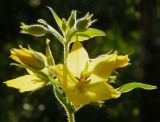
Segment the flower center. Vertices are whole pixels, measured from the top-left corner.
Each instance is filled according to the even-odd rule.
[[[90,82],[91,80],[89,77],[91,76],[89,74],[85,74],[85,75],[82,73],[81,72],[80,77],[75,77],[80,83],[84,83],[85,84]]]

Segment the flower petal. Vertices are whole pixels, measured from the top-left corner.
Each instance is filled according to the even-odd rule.
[[[92,102],[95,102],[103,100],[107,100],[113,98],[118,98],[120,96],[120,92],[117,92],[113,87],[108,84],[104,82],[96,82],[98,83],[90,84],[86,84],[86,86],[80,87],[74,88],[76,89],[71,89],[68,91],[69,99],[73,102],[76,107],[82,106],[88,104]]]
[[[120,92],[116,91],[113,87],[105,82],[101,81],[103,82],[90,83],[88,84],[84,87],[85,91],[88,91],[84,94],[86,94],[90,97],[91,101],[89,102],[94,102],[103,100],[107,100],[113,98],[118,98],[120,96]]]
[[[38,89],[46,85],[46,82],[37,78],[32,76],[33,75],[25,75],[11,80],[6,81],[5,83],[8,87],[12,87],[18,89],[19,91],[20,92],[33,91]]]
[[[70,89],[73,89],[77,83],[77,81],[74,77],[67,69],[65,70],[64,66],[61,64],[59,64],[55,66],[54,69],[55,74],[58,79],[60,83],[60,84],[65,92],[66,92]]]
[[[112,71],[113,71],[114,67],[114,63],[117,57],[117,55],[115,52],[114,54],[108,55],[102,56],[104,57],[99,57],[95,59],[92,60],[89,66],[89,69],[91,73],[90,79],[91,77],[92,81],[96,82],[97,81],[106,81],[109,77],[110,76]]]
[[[80,77],[81,71],[82,73],[84,69],[89,60],[88,54],[84,48],[83,48],[82,44],[78,41],[76,41],[73,45],[71,51],[68,56],[67,61],[67,66],[69,70],[74,76],[79,77]]]
[[[114,64],[114,67],[117,68],[124,67],[128,65],[129,64],[129,60],[128,55],[122,56],[120,55],[119,57],[118,55]]]
[[[91,102],[96,102],[102,100],[107,100],[112,98],[116,98],[120,96],[120,93],[116,91],[113,87],[108,84],[104,82],[95,82],[89,81],[91,82],[84,84],[82,84],[68,71],[64,73],[68,75],[67,76],[66,80],[64,80],[64,76],[63,74],[64,70],[64,66],[60,64],[58,65],[56,65],[54,71],[55,69],[55,73],[59,80],[63,90],[64,90],[65,93],[69,100],[73,102],[76,107],[79,107],[90,103]]]
[[[104,81],[108,80],[108,79],[112,72],[115,68],[123,67],[128,65],[129,60],[127,55],[125,56],[120,56],[122,55],[118,56],[117,53],[118,52],[114,52],[113,54],[102,56],[95,59],[94,59],[90,62],[89,69],[91,76],[92,81]]]
[[[64,66],[61,64],[59,64],[55,66],[54,69],[56,76],[60,82],[60,84],[65,93],[69,100],[73,102],[77,108],[78,107],[80,106],[80,105],[78,101],[80,101],[80,103],[85,103],[88,101],[85,101],[83,94],[81,94],[78,87],[78,83],[79,83],[76,78],[72,77],[74,76],[66,70],[65,75],[63,75],[64,73]],[[67,75],[67,77],[64,81],[64,76]]]

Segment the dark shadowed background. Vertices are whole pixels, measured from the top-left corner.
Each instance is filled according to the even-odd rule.
[[[77,9],[79,18],[87,12],[95,13],[94,17],[99,20],[92,26],[107,32],[107,38],[97,38],[91,39],[83,43],[89,53],[90,57],[93,58],[100,54],[106,53],[112,49],[117,50],[121,54],[130,54],[131,61],[131,65],[123,69],[119,69],[118,72],[119,72],[116,86],[117,87],[123,84],[136,81],[160,86],[160,1],[156,0],[88,0],[0,0],[0,122],[65,122],[66,120],[63,109],[56,100],[53,95],[51,86],[46,87],[30,95],[28,93],[20,94],[16,89],[8,88],[2,83],[5,81],[27,73],[26,71],[17,67],[9,66],[12,61],[9,57],[10,49],[19,45],[26,47],[29,45],[35,50],[44,52],[45,42],[46,37],[36,38],[29,35],[23,35],[19,33],[20,31],[19,27],[21,22],[25,22],[27,24],[32,24],[36,23],[36,20],[40,18],[44,19],[55,28],[57,27],[53,18],[46,6],[51,6],[57,13],[61,17],[67,18],[69,16],[72,9]],[[159,122],[160,120],[159,116],[160,106],[160,94],[159,89],[152,91],[143,91],[138,89],[126,94],[124,94],[118,99],[110,100],[106,102],[104,107],[98,108],[89,105],[84,107],[76,113],[76,118],[77,122],[153,122]],[[51,46],[56,62],[61,62],[63,57],[63,52],[62,47],[56,39],[50,35],[46,36],[52,40]]]

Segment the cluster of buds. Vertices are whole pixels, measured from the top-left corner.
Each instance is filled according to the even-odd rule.
[[[93,14],[91,14],[87,13],[84,17],[77,20],[76,25],[76,30],[78,31],[82,31],[86,30],[90,25],[91,27],[91,24],[95,22],[96,20],[97,22],[97,19],[91,20],[93,16]]]
[[[68,21],[64,18],[62,18],[62,29],[63,33],[65,36],[71,34],[73,32],[82,32],[89,28],[92,24],[93,23],[98,20],[95,20],[97,19],[92,20],[93,14],[91,14],[88,12],[84,17],[77,19],[77,12],[76,10],[72,10],[72,11],[68,20]]]
[[[40,24],[25,25],[27,24],[22,23],[21,27],[20,25],[21,31],[21,33],[25,34],[29,34],[35,36],[39,36],[37,37],[43,36],[47,34],[51,34],[55,36],[62,44],[66,43],[75,42],[77,39],[78,36],[79,41],[87,40],[90,38],[92,38],[98,36],[106,36],[106,34],[102,31],[97,29],[91,28],[89,27],[98,19],[92,19],[93,15],[94,14],[90,14],[89,12],[82,17],[77,19],[77,10],[72,10],[69,18],[68,19],[62,18],[62,19],[58,17],[58,16],[54,10],[52,8],[48,7],[52,14],[55,19],[55,20],[61,31],[62,35],[45,21],[46,20],[40,19],[39,19],[36,21]]]
[[[93,14],[89,14],[89,11],[84,17],[77,19],[76,20],[77,12],[76,10],[72,10],[72,11],[68,20],[68,22],[64,17],[62,20],[62,28],[64,32],[67,31],[67,27],[70,29],[75,29],[77,31],[82,31],[86,30],[90,25],[91,27],[91,24],[95,22],[96,21],[98,21],[96,19],[92,20],[91,20],[93,16]]]

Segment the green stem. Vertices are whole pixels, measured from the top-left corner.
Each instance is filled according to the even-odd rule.
[[[66,62],[68,55],[69,49],[69,45],[70,44],[66,43],[64,45],[64,64],[66,64]]]
[[[75,122],[74,112],[68,111],[66,111],[68,119],[68,122]]]
[[[73,108],[73,107],[70,101],[69,100],[65,101],[69,104],[69,107],[67,106],[64,108],[66,112],[68,118],[68,122],[75,122],[74,112],[72,108]],[[63,77],[65,81],[67,78],[67,72],[66,74],[67,70],[67,59],[69,51],[69,43],[65,43],[64,46],[64,74],[63,72],[64,76],[63,74],[64,77]]]

